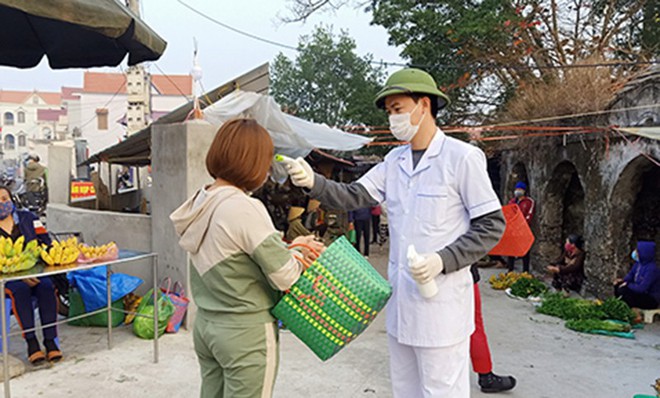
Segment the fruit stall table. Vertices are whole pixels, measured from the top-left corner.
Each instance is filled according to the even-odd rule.
[[[55,322],[51,324],[38,326],[28,331],[41,329],[44,327],[56,325],[106,312],[108,317],[107,337],[108,349],[112,349],[112,311],[134,314],[133,313],[112,308],[110,279],[111,266],[119,264],[125,264],[146,259],[152,259],[153,285],[153,301],[157,303],[157,254],[125,250],[119,250],[118,258],[114,260],[84,264],[77,263],[61,266],[47,266],[40,262],[29,270],[8,274],[0,274],[0,303],[2,346],[4,381],[4,396],[7,398],[11,397],[10,390],[9,369],[8,362],[9,356],[8,351],[8,335],[20,334],[24,331],[7,334],[6,299],[5,286],[7,282],[20,280],[26,278],[38,278],[80,270],[84,270],[106,266],[107,278],[107,306],[78,316]],[[157,332],[153,342],[154,363],[158,363],[158,334]],[[158,330],[158,311],[153,312],[154,330]]]

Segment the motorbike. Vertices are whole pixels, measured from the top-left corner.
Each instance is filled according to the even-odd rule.
[[[46,213],[47,199],[47,189],[43,178],[37,178],[26,181],[22,184],[17,184],[15,192],[15,196],[17,200],[17,206],[21,207],[30,211],[39,217],[44,218]]]

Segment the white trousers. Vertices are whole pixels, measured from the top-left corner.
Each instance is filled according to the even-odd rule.
[[[401,344],[389,334],[390,368],[393,396],[395,398],[470,398],[469,367],[469,336],[458,344],[452,346],[437,348],[429,348],[415,347]]]

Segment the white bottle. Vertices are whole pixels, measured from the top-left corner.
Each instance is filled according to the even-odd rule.
[[[422,297],[429,299],[436,295],[438,292],[437,284],[433,278],[432,280],[428,282],[423,284],[417,283],[418,289]],[[415,268],[417,264],[421,261],[421,257],[419,255],[416,251],[412,243],[408,248],[407,253],[408,265],[410,269]]]

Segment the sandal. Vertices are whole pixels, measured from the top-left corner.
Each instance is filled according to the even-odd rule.
[[[39,350],[29,355],[28,360],[32,365],[37,365],[41,363],[46,360],[46,358],[43,352],[44,351]]]
[[[49,361],[53,362],[57,362],[62,359],[62,353],[58,346],[57,345],[54,340],[44,340],[44,345],[46,349],[47,353],[47,357]]]
[[[59,362],[62,358],[63,356],[61,351],[59,350],[54,350],[52,351],[48,351],[47,355],[48,359],[48,361],[53,362]]]

